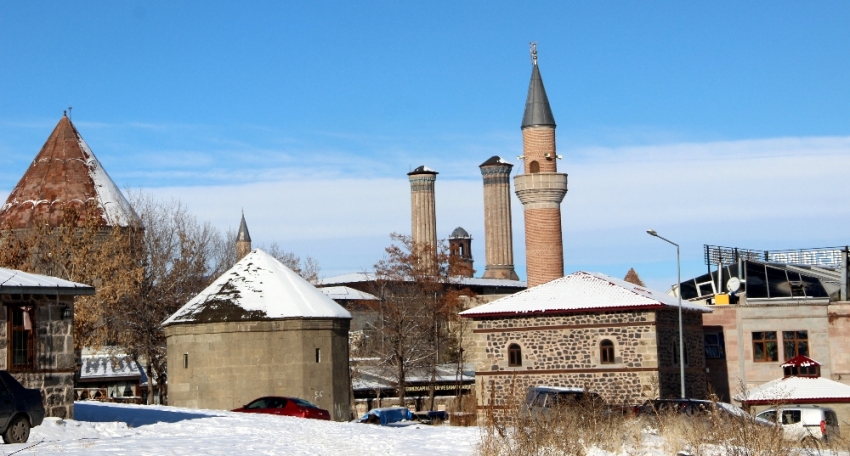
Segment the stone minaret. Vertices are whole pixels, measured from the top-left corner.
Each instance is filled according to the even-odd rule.
[[[411,189],[411,202],[412,240],[415,245],[430,252],[432,256],[436,255],[437,244],[435,202],[435,183],[437,172],[423,165],[408,173]],[[424,261],[431,261],[431,256]]]
[[[514,268],[512,237],[511,197],[510,192],[510,175],[513,165],[498,156],[493,156],[482,164],[480,168],[483,177],[484,189],[485,233],[485,254],[486,264],[483,278],[519,280]]]
[[[564,276],[563,248],[560,205],[567,191],[567,174],[557,173],[555,135],[556,126],[537,63],[536,47],[532,44],[532,72],[522,125],[524,164],[524,174],[515,177],[515,191],[524,208],[526,247],[527,279],[529,288]]]
[[[449,247],[451,256],[459,259],[460,262],[466,266],[465,270],[457,274],[464,277],[473,277],[473,259],[471,249],[471,244],[472,238],[466,230],[461,227],[457,227],[451,234],[449,237]]]
[[[252,248],[251,243],[251,238],[249,234],[243,212],[238,233],[237,232],[236,243],[237,261],[241,259],[250,252]]]

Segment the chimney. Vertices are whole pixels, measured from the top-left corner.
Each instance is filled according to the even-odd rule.
[[[512,235],[511,199],[510,190],[510,175],[513,165],[498,156],[494,156],[480,165],[484,188],[485,252],[486,267],[482,278],[519,280],[514,268],[513,256]]]

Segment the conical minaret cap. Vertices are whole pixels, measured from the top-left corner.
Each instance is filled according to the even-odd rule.
[[[241,242],[243,241],[247,242],[251,242],[251,238],[248,229],[243,212],[240,225],[239,230],[237,234],[237,242]]]
[[[554,128],[556,125],[540,73],[538,66],[535,61],[533,66],[524,115],[521,128],[537,126],[550,126]]]

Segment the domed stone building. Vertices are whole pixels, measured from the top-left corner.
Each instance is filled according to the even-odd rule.
[[[333,420],[342,421],[350,419],[350,400],[348,335],[351,314],[304,279],[264,251],[257,249],[252,251],[164,322],[167,345],[169,405],[194,408],[233,410],[261,396],[291,396],[306,399],[330,411]]]

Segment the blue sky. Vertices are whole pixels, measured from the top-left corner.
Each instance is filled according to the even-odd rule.
[[[850,3],[842,2],[703,2],[533,2],[129,2],[78,2],[0,3],[0,197],[6,198],[68,105],[72,105],[75,124],[118,185],[184,201],[200,217],[222,228],[235,227],[243,206],[256,244],[277,242],[287,249],[319,259],[326,275],[366,269],[378,259],[391,231],[409,232],[409,198],[405,172],[423,163],[437,170],[438,229],[443,237],[460,224],[473,234],[476,265],[483,272],[483,213],[478,164],[497,154],[512,160],[521,153],[520,123],[530,72],[528,41],[538,41],[541,70],[556,119],[561,170],[570,174],[570,192],[562,205],[567,273],[581,268],[621,276],[632,266],[651,284],[662,289],[675,281],[675,251],[643,232],[650,227],[681,243],[685,276],[703,273],[702,245],[706,243],[761,249],[846,245],[850,210],[842,204],[850,163]],[[524,276],[522,207],[514,199],[514,238],[517,267]]]

